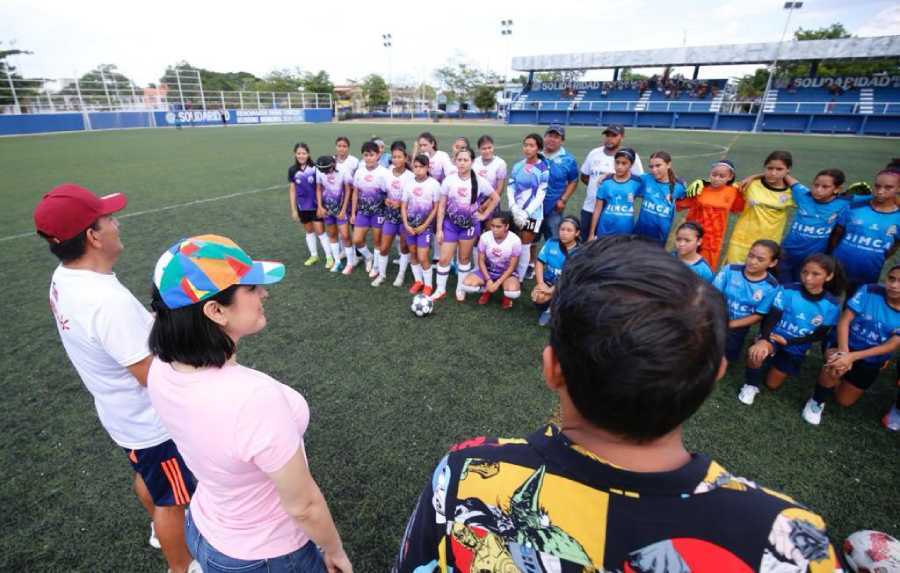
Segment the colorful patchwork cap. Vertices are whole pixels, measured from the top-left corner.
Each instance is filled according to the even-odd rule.
[[[281,263],[270,261],[255,261],[230,238],[209,234],[179,240],[158,259],[154,272],[153,281],[167,307],[174,310],[205,300],[234,285],[264,285],[279,282],[284,276],[286,267]]]

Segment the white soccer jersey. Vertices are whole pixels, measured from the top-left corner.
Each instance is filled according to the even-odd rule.
[[[485,179],[491,184],[494,190],[498,190],[501,183],[506,180],[508,174],[507,163],[501,158],[496,156],[486,165],[480,155],[473,161],[472,170]]]
[[[337,168],[343,170],[347,177],[351,182],[361,161],[352,155],[348,155],[343,161],[336,159]]]

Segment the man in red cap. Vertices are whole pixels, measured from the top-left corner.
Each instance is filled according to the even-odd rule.
[[[192,563],[184,538],[184,511],[197,483],[151,405],[146,388],[147,374],[152,357],[148,348],[148,337],[153,321],[152,315],[117,279],[112,269],[123,249],[116,220],[112,214],[126,207],[127,199],[120,193],[99,197],[76,184],[61,184],[44,196],[34,211],[36,232],[48,241],[51,251],[61,262],[53,274],[50,289],[50,304],[63,345],[70,360],[93,397],[100,422],[115,442],[122,447],[134,469],[134,491],[152,518],[150,545],[162,549],[171,572],[199,571],[199,565]]]

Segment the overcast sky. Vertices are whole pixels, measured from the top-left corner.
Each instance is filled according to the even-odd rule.
[[[397,84],[431,78],[431,72],[456,54],[483,68],[505,71],[511,56],[569,52],[672,47],[687,45],[778,41],[785,23],[784,0],[621,0],[588,0],[444,2],[311,2],[300,0],[263,0],[236,4],[163,0],[149,2],[1,0],[0,5],[0,43],[35,52],[12,61],[28,77],[74,77],[102,63],[113,64],[141,85],[157,81],[167,65],[180,60],[215,71],[247,71],[261,76],[274,69],[299,68],[310,71],[325,69],[337,84],[372,73],[391,74]],[[798,27],[815,28],[841,21],[855,36],[900,35],[900,5],[894,0],[809,0],[792,17],[789,34]],[[748,70],[733,68],[709,68],[701,77],[729,77]],[[500,19],[514,20],[510,41],[500,35]],[[394,39],[389,58],[380,36],[389,31]],[[590,79],[605,79],[612,72],[594,72]]]

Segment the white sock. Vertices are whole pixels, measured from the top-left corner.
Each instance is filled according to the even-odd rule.
[[[345,248],[345,253],[348,263],[348,265],[353,266],[356,264],[356,255],[355,248],[351,246]]]
[[[463,290],[462,286],[469,275],[472,268],[471,263],[464,265],[460,264],[457,268],[457,274],[458,278],[457,287],[458,290]]]
[[[342,259],[346,257],[346,249],[350,246],[349,243],[345,243],[344,240],[339,238],[339,243],[341,247],[341,257]]]
[[[308,248],[310,257],[314,257],[318,256],[317,250],[317,246],[316,235],[312,233],[307,233],[305,236],[306,243]]]
[[[449,274],[450,270],[450,266],[445,266],[437,265],[437,292],[445,292]]]
[[[521,290],[511,291],[504,290],[504,297],[505,295],[507,299],[514,300],[520,297],[521,293]]]
[[[399,266],[398,277],[404,277],[408,266],[409,266],[409,254],[402,254],[401,252],[400,258],[400,262]]]
[[[415,282],[423,282],[423,270],[421,265],[417,263],[412,263],[411,267]]]
[[[379,253],[378,269],[380,275],[386,277],[387,275],[387,267],[389,260],[389,255]]]
[[[531,244],[522,244],[521,248],[521,252],[516,270],[519,281],[524,280],[530,259],[530,252]]]
[[[433,273],[434,267],[430,267],[427,269],[423,269],[424,286],[431,288],[433,284]]]
[[[471,293],[480,293],[483,288],[482,286],[474,285],[462,284],[461,289],[466,292]]]
[[[356,247],[359,252],[365,259],[367,261],[372,260],[373,256],[372,252],[368,249],[367,245],[363,245],[362,247]]]
[[[329,243],[331,255],[335,261],[339,261],[342,253],[339,242]]]
[[[327,234],[323,232],[317,236],[322,247],[326,257],[328,257],[330,252],[330,245],[329,240]]]

